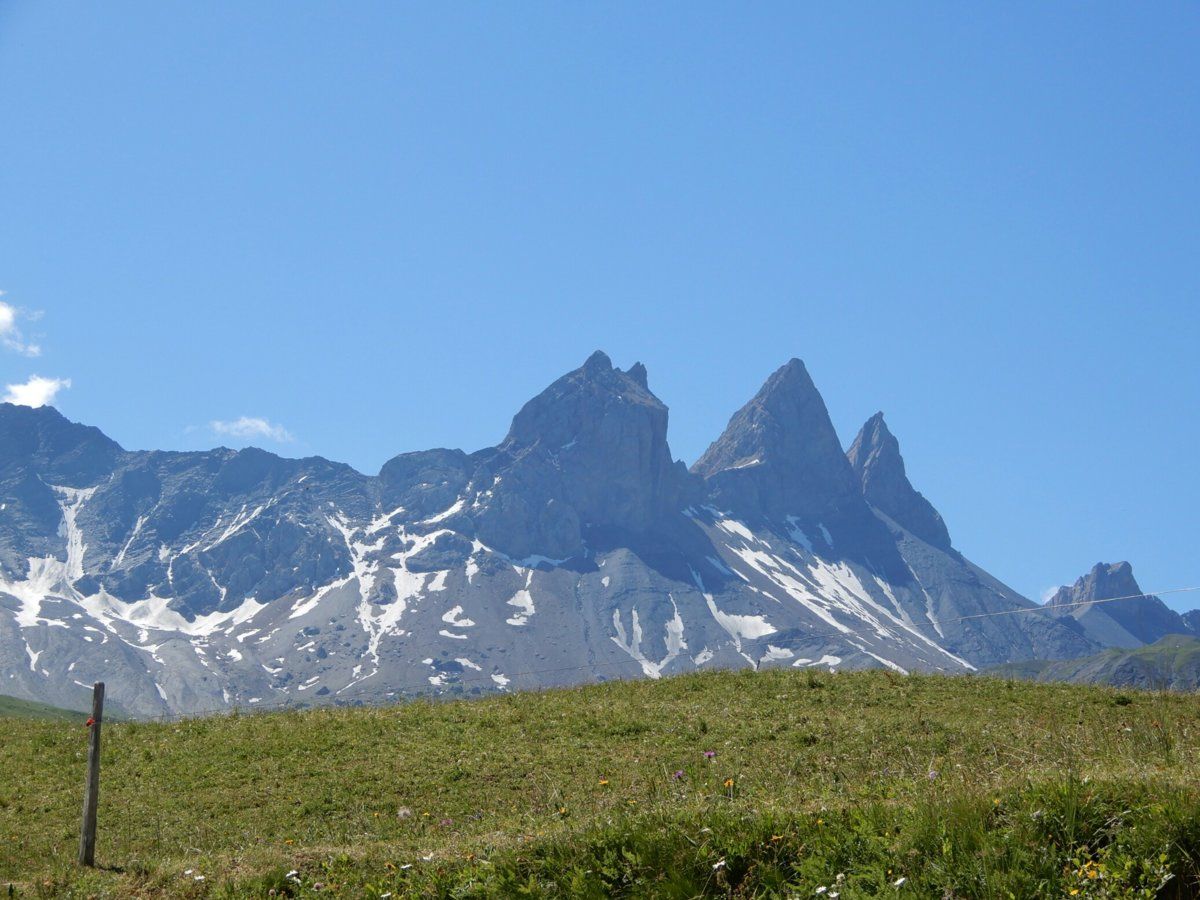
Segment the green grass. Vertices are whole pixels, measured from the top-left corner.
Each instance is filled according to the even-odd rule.
[[[814,896],[818,886],[850,897],[1194,897],[1200,894],[1200,697],[982,679],[773,671],[705,674],[468,701],[220,717],[165,724],[106,724],[97,872],[79,872],[73,867],[86,738],[79,726],[32,720],[0,719],[0,890],[11,879],[16,896],[383,896]]]
[[[23,700],[5,695],[0,695],[0,718],[26,718],[84,722],[88,714],[52,706],[47,704]]]

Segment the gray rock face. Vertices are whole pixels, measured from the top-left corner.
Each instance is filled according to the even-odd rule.
[[[847,454],[850,463],[859,480],[863,494],[868,503],[910,532],[930,544],[944,550],[951,550],[951,543],[949,533],[940,515],[922,494],[915,490],[908,479],[897,440],[888,429],[882,413],[877,413],[864,424]]]
[[[1121,647],[1130,648],[1153,643],[1166,635],[1191,634],[1192,630],[1182,616],[1169,608],[1156,596],[1143,596],[1129,562],[1120,562],[1115,564],[1097,563],[1090,572],[1080,578],[1070,587],[1061,587],[1045,605],[1077,621],[1090,638],[1105,647]]]
[[[597,353],[525,405],[500,445],[477,452],[434,450],[397,455],[374,477],[319,458],[290,460],[257,450],[174,453],[125,451],[95,429],[72,424],[53,410],[0,406],[0,692],[70,707],[85,704],[91,682],[103,679],[120,707],[136,715],[289,704],[378,702],[411,695],[504,691],[618,677],[656,677],[706,666],[808,666],[960,672],[1018,658],[1085,655],[1099,648],[1080,625],[1040,609],[966,561],[894,499],[899,448],[876,434],[876,453],[843,455],[821,398],[798,360],[777,371],[690,473],[669,454],[666,407],[650,391],[644,366],[621,371]]]
[[[757,394],[732,417],[725,431],[693,466],[692,471],[705,479],[714,498],[737,510],[779,518],[792,515],[819,521],[840,511],[844,506],[861,504],[862,497],[822,399],[802,362],[795,358],[772,374]]]
[[[483,541],[519,558],[535,554],[556,559],[572,558],[584,552],[584,528],[590,526],[643,534],[665,517],[677,513],[687,489],[687,473],[673,462],[666,440],[668,414],[666,406],[648,390],[645,368],[638,363],[626,373],[614,368],[606,355],[597,351],[579,369],[563,377],[525,405],[515,417],[508,435],[486,463],[486,471],[493,474],[492,495],[475,520]]]

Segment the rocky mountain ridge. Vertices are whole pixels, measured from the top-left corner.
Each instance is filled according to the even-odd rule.
[[[501,691],[615,677],[654,677],[704,666],[868,666],[958,672],[1015,660],[1079,657],[1103,647],[1079,619],[1042,610],[963,558],[935,510],[907,481],[897,442],[877,415],[844,454],[820,394],[799,359],[776,371],[690,471],[669,453],[666,406],[651,392],[644,365],[621,370],[599,352],[524,405],[499,445],[472,453],[442,449],[401,454],[372,477],[321,458],[284,459],[257,449],[181,453],[126,451],[95,429],[69,422],[55,411],[0,405],[0,692],[75,707],[92,681],[103,679],[122,707],[139,716],[255,705],[375,702],[413,694]]]

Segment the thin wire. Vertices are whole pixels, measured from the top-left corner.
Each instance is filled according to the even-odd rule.
[[[1094,605],[1174,594],[1200,591],[1200,586],[1194,586],[1101,599],[1080,601],[1044,606],[1021,607],[937,620],[938,626],[971,620],[1026,613],[1045,613],[1053,615],[1053,611],[1072,607]],[[296,710],[317,708],[298,705],[290,698],[286,703],[264,705],[256,704],[245,707],[217,707],[180,713],[170,713],[140,718],[136,721],[173,721],[202,716],[212,713],[248,713],[292,709]],[[595,663],[587,665],[535,669],[512,673],[506,676],[509,680],[536,675],[620,667],[627,667],[630,663],[624,659],[610,663]],[[844,637],[848,632],[838,630],[826,632],[809,632],[792,638],[769,642],[771,646],[782,647],[804,643],[826,637]],[[489,675],[461,678],[452,684],[460,685],[494,680]],[[398,686],[398,691],[425,691],[426,685],[417,683]]]
[[[1079,601],[1071,603],[1056,604],[1052,607],[1045,605],[1041,606],[1025,607],[989,613],[969,615],[942,621],[963,621],[971,619],[1025,612],[1044,612],[1069,607],[1087,605],[1096,605],[1126,600],[1154,597],[1166,594],[1170,594],[1200,591],[1200,586],[1170,589],[1161,591],[1136,594],[1113,598]]]

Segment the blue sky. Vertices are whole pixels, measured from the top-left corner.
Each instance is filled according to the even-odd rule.
[[[71,418],[99,426],[128,448],[194,448],[252,442],[288,455],[322,454],[372,473],[394,453],[437,445],[476,449],[499,441],[520,404],[599,347],[624,366],[641,359],[670,410],[674,453],[691,463],[772,370],[794,355],[807,361],[845,443],[878,408],[901,440],[913,481],[944,514],[959,549],[1028,596],[1076,577],[1098,560],[1130,559],[1145,590],[1196,585],[1200,363],[1200,7],[1194,4],[724,4],[73,3],[0,1],[0,383],[26,401],[49,396],[63,378],[53,403]]]

